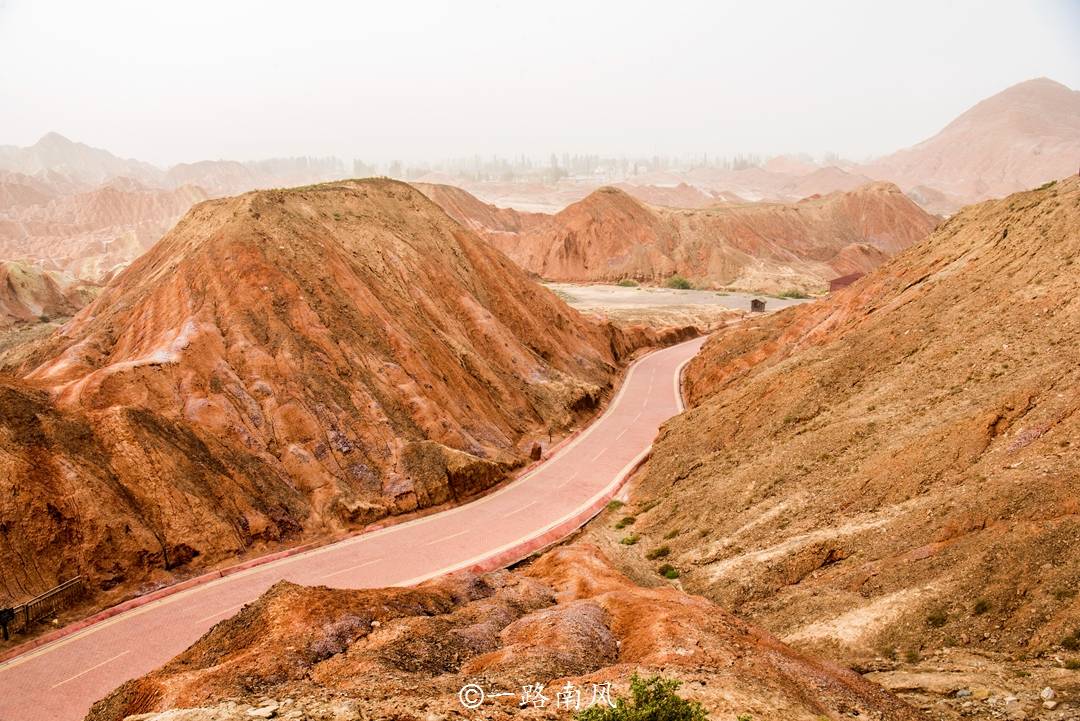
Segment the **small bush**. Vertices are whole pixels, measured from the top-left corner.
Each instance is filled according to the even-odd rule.
[[[674,275],[667,279],[665,285],[669,288],[687,290],[692,288],[692,285],[688,279],[680,275]]]
[[[626,516],[621,519],[615,524],[615,528],[620,530],[629,526],[633,524],[636,520],[636,516]]]
[[[617,510],[625,506],[624,502],[617,500],[610,500],[606,507],[608,511],[613,511]]]
[[[621,697],[615,701],[615,706],[595,705],[576,713],[574,717],[575,721],[707,721],[708,715],[699,702],[683,699],[675,693],[682,683],[674,679],[666,679],[656,676],[646,679],[634,674],[630,682],[631,698],[630,702]]]
[[[800,290],[792,289],[785,290],[778,294],[778,298],[791,299],[807,299],[811,297],[808,294]]]
[[[309,661],[313,664],[318,663],[340,653],[344,652],[352,641],[369,631],[371,622],[353,615],[344,617],[332,624],[325,625],[319,638],[314,639],[307,648],[307,654]]]
[[[649,560],[654,560],[666,557],[670,554],[671,550],[669,546],[664,545],[652,549],[646,553],[646,558]]]
[[[1080,639],[1074,634],[1062,639],[1060,643],[1061,647],[1067,650],[1072,651],[1080,650]]]
[[[1069,659],[1065,661],[1064,666],[1066,669],[1073,670],[1080,670],[1080,659]]]
[[[991,605],[989,601],[985,599],[979,599],[974,603],[973,611],[974,615],[982,615],[989,611],[991,607]]]
[[[639,283],[635,280],[627,278],[619,281],[617,285],[623,287],[638,287]]]
[[[1056,185],[1057,180],[1052,180],[1045,183],[1037,188],[1039,191],[1048,189]]]
[[[933,628],[939,628],[944,626],[948,620],[948,616],[945,610],[939,609],[931,612],[927,617],[927,625]]]
[[[620,543],[627,546],[634,545],[640,540],[640,536],[637,534],[630,534],[621,539]]]
[[[658,568],[658,573],[668,579],[673,580],[680,577],[680,572],[675,567],[670,564],[663,564]]]
[[[679,535],[680,531],[679,529],[672,529],[663,536],[664,540],[670,540],[674,538]]]
[[[921,655],[917,649],[912,648],[908,650],[905,654],[905,661],[913,664],[919,662],[921,659]]]

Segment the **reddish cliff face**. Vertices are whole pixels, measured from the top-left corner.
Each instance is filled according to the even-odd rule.
[[[729,287],[762,292],[823,289],[829,279],[856,270],[865,271],[879,264],[882,259],[923,238],[937,222],[889,183],[872,183],[856,190],[811,197],[797,203],[727,203],[700,210],[651,207],[616,188],[603,188],[544,221],[532,217],[519,231],[511,232],[503,224],[485,236],[524,268],[547,279],[565,281],[612,281],[627,278],[656,283],[678,273],[705,287]],[[492,223],[490,210],[471,216],[476,227]],[[459,203],[457,213],[468,214],[468,206]]]
[[[641,588],[614,571],[595,546],[577,545],[550,552],[526,569],[480,576],[460,574],[411,588],[352,591],[278,584],[231,619],[219,623],[192,647],[158,670],[127,683],[94,706],[87,721],[120,721],[130,715],[186,707],[181,716],[192,721],[251,718],[252,707],[268,708],[263,698],[278,699],[272,712],[283,718],[400,718],[457,716],[465,712],[457,695],[467,683],[482,684],[487,701],[466,712],[471,719],[564,718],[572,712],[573,693],[559,703],[555,694],[569,684],[582,691],[581,706],[592,704],[592,685],[611,682],[611,699],[626,695],[630,673],[661,674],[683,680],[682,696],[700,701],[713,718],[734,718],[739,714],[796,721],[855,715],[877,721],[913,721],[921,715],[854,673],[801,655],[708,602],[670,587]],[[519,705],[523,685],[543,684],[547,703],[523,712]],[[166,713],[146,721],[178,717]]]
[[[76,570],[104,586],[160,576],[162,567],[221,560],[256,546],[331,533],[392,514],[454,500],[489,487],[526,458],[532,439],[562,432],[596,407],[629,349],[655,337],[643,332],[631,336],[587,321],[407,184],[371,180],[251,194],[197,205],[168,235],[112,281],[99,298],[50,339],[28,353],[26,381],[6,383],[0,410],[0,476],[5,484],[0,507],[6,530],[0,550],[9,596],[34,590]]]
[[[952,211],[961,205],[1034,187],[1045,182],[1076,174],[1080,148],[1080,93],[1045,77],[1020,83],[982,101],[958,117],[936,135],[916,145],[888,156],[862,169],[873,177],[887,178],[906,188],[925,186],[952,199]],[[931,199],[941,205],[944,199]]]
[[[1075,595],[1080,571],[1080,445],[1080,360],[1075,339],[1080,336],[1080,180],[1071,178],[1050,187],[968,207],[925,239],[835,296],[717,333],[686,370],[686,387],[693,409],[665,427],[639,486],[640,502],[660,502],[633,526],[645,541],[673,536],[671,557],[688,589],[708,595],[802,647],[815,647],[848,659],[881,653],[929,650],[949,645],[1015,653],[1051,652],[1080,625]]]

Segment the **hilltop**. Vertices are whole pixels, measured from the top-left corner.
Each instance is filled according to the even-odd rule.
[[[1080,92],[1047,78],[1038,78],[1019,83],[983,100],[956,118],[937,134],[913,146],[884,157],[861,170],[873,177],[887,178],[906,188],[928,186],[951,199],[953,211],[961,205],[1034,187],[1045,182],[1076,174],[1080,157]]]

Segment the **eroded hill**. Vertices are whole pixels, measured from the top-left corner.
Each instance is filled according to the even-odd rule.
[[[882,721],[913,721],[921,716],[892,696],[848,670],[801,655],[708,602],[670,587],[641,588],[613,570],[596,547],[577,545],[550,552],[522,571],[450,576],[415,587],[356,591],[278,584],[231,619],[219,623],[189,649],[158,670],[127,683],[96,704],[87,721],[120,721],[131,714],[148,713],[147,720],[238,721],[254,716],[316,719],[405,718],[568,718],[576,703],[584,707],[594,702],[593,685],[612,682],[611,699],[625,694],[631,673],[662,674],[684,681],[683,696],[701,701],[716,720],[747,713],[753,718],[804,721],[855,716]],[[477,709],[464,710],[458,691],[471,682],[486,692]],[[542,685],[545,703],[534,697],[530,708],[519,708],[523,686]],[[191,710],[156,715],[151,712],[186,707]]]
[[[796,644],[849,660],[903,652],[915,655],[947,645],[1016,654],[1060,653],[1080,624],[1080,556],[1075,552],[1080,539],[1080,351],[1080,179],[1073,179],[964,209],[921,242],[827,301],[795,308],[716,334],[688,368],[685,380],[693,409],[666,425],[637,491],[640,502],[657,502],[633,527],[648,545],[666,544],[687,588],[706,595]]]
[[[656,337],[646,332],[628,334],[585,319],[409,186],[391,181],[360,181],[256,193],[200,204],[57,334],[25,353],[24,379],[0,382],[0,455],[3,592],[17,599],[79,572],[101,588],[168,579],[167,570],[220,561],[249,550],[339,532],[394,514],[448,502],[484,490],[526,459],[533,443],[562,433],[597,407],[631,349]]]
[[[852,191],[812,197],[796,203],[725,203],[702,209],[676,209],[650,206],[615,188],[603,188],[551,217],[496,208],[480,202],[466,203],[455,200],[463,192],[426,192],[453,215],[484,232],[484,236],[524,268],[546,279],[562,281],[609,282],[627,279],[658,283],[678,274],[703,287],[744,289],[757,292],[822,291],[832,277],[870,270],[888,256],[923,238],[937,222],[890,183],[873,183]]]

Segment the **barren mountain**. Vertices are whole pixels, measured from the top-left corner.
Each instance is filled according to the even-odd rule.
[[[912,147],[899,151],[865,167],[862,171],[874,177],[891,180],[906,189],[923,185],[954,198],[956,206],[1033,187],[1045,182],[1076,174],[1080,157],[1080,93],[1045,77],[1020,83],[982,101],[958,117],[936,135]]]
[[[661,208],[647,205],[616,188],[604,188],[545,220],[530,215],[528,224],[497,223],[490,205],[455,203],[449,212],[467,218],[473,227],[487,227],[486,237],[527,270],[554,281],[611,281],[627,278],[656,283],[678,273],[705,287],[728,287],[763,292],[790,290],[822,290],[829,279],[855,270],[864,271],[876,266],[881,260],[920,239],[933,228],[936,221],[889,183],[874,183],[850,192],[810,198],[795,204],[757,203],[727,203],[700,210]]]
[[[0,211],[0,256],[38,261],[51,268],[67,271],[81,278],[99,279],[116,266],[130,262],[160,238],[194,204],[207,198],[206,193],[199,187],[182,186],[173,190],[151,189],[129,179],[115,179],[94,190],[68,195],[57,195],[42,202],[10,206]]]
[[[52,271],[45,271],[38,267],[11,261],[0,261],[0,329],[21,322],[33,322],[59,316],[71,316],[93,299],[97,289],[78,280],[72,276]]]
[[[133,178],[146,183],[156,183],[161,180],[162,172],[151,164],[135,160],[119,158],[105,150],[74,142],[55,132],[50,132],[33,145],[28,147],[0,146],[0,170],[29,175],[36,175],[49,172],[58,173],[85,184],[88,188],[118,177]]]
[[[1080,581],[1080,395],[1080,271],[1080,179],[1072,178],[1047,187],[968,207],[919,243],[828,300],[794,308],[717,333],[685,373],[692,410],[665,426],[636,493],[641,503],[658,503],[633,525],[648,546],[666,544],[688,590],[703,593],[800,647],[820,649],[846,660],[903,652],[914,655],[948,646],[1031,655],[1076,648]]]
[[[681,695],[700,701],[715,719],[733,719],[741,713],[756,718],[801,721],[846,717],[897,721],[921,718],[915,711],[850,671],[802,656],[702,599],[669,587],[641,588],[613,570],[596,547],[577,545],[550,552],[523,570],[484,575],[458,574],[415,587],[356,591],[278,584],[231,619],[219,623],[191,647],[159,670],[125,684],[93,707],[87,721],[120,721],[129,715],[187,707],[191,710],[144,717],[147,721],[241,721],[259,716],[314,719],[398,719],[467,717],[480,719],[567,718],[575,707],[594,704],[594,686],[611,682],[610,698],[624,695],[632,672],[678,677],[684,684]],[[475,710],[464,710],[457,694],[468,683],[479,684],[486,697]],[[523,686],[541,684],[546,702],[524,710],[519,706]]]
[[[597,406],[627,353],[650,338],[591,323],[532,281],[508,259],[406,184],[368,180],[252,194],[199,204],[164,238],[111,282],[99,298],[30,355],[25,380],[0,383],[0,476],[6,485],[0,505],[5,531],[0,551],[6,594],[18,597],[80,571],[100,587],[170,578],[164,572],[191,562],[213,563],[267,544],[331,534],[394,514],[449,502],[488,488],[527,458],[532,442],[562,433]]]

